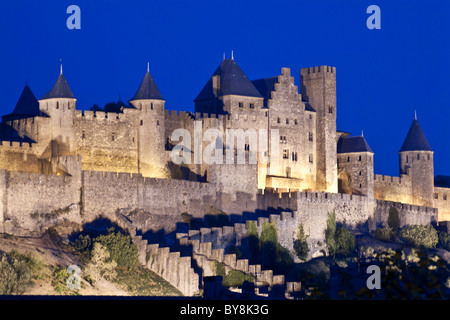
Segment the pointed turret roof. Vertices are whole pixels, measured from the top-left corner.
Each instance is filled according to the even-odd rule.
[[[12,113],[7,115],[2,116],[3,121],[9,121],[9,120],[25,118],[37,116],[41,116],[43,115],[39,108],[39,103],[35,96],[28,85],[25,85],[20,97]]]
[[[145,100],[149,99],[164,100],[152,76],[149,71],[149,67],[148,65],[147,70],[147,71],[135,95],[130,101],[137,100]]]
[[[212,76],[208,81],[194,101],[206,100],[211,99],[216,97],[213,90],[213,83],[212,78],[215,76],[220,76],[220,87],[218,92],[218,96],[231,95],[238,95],[256,97],[263,97],[252,82],[250,81],[234,59],[224,59]]]
[[[25,85],[25,86],[12,114],[17,115],[39,115],[40,113],[39,107],[39,103],[32,91],[28,85]]]
[[[410,151],[432,151],[432,150],[426,138],[416,117],[415,117],[412,123],[408,133],[402,146],[399,152]]]
[[[338,141],[337,149],[337,153],[345,153],[364,152],[368,152],[373,153],[373,151],[372,150],[363,136],[342,136]]]
[[[75,98],[63,74],[61,69],[60,75],[59,75],[55,84],[52,89],[52,90],[42,97],[42,99],[62,98],[66,98],[75,99]]]

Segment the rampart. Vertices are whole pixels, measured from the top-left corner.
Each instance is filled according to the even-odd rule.
[[[410,176],[406,175],[401,175],[401,177],[396,177],[376,174],[374,177],[374,196],[376,199],[383,200],[400,202],[405,203],[412,203],[412,182]]]

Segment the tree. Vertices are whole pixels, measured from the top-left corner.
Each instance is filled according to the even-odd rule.
[[[117,264],[114,260],[110,260],[110,254],[106,248],[101,244],[97,242],[94,245],[90,262],[86,265],[85,271],[86,275],[91,277],[94,281],[98,281],[102,278],[109,280],[115,278],[116,274],[115,269]]]
[[[400,228],[400,219],[398,211],[395,207],[391,207],[389,210],[389,214],[387,222],[388,222],[388,226],[391,228],[395,235],[399,234],[398,233],[398,229]]]
[[[331,256],[335,256],[336,246],[335,236],[336,230],[336,220],[335,211],[333,210],[332,212],[328,213],[327,226],[326,230],[325,231],[325,239],[329,253]]]
[[[295,241],[294,242],[294,251],[295,251],[298,258],[302,260],[306,260],[308,256],[309,250],[309,249],[307,241],[308,236],[304,234],[304,229],[302,224],[299,224],[297,236],[297,240]]]
[[[336,231],[335,240],[336,246],[335,253],[340,255],[344,255],[344,256],[348,255],[354,250],[355,246],[355,237],[350,231],[343,227],[338,227]]]

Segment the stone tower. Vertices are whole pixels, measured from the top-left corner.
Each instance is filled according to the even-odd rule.
[[[338,191],[337,180],[337,160],[336,127],[336,71],[335,67],[325,66],[305,68],[300,70],[301,82],[301,92],[303,99],[313,107],[316,111],[316,187],[318,190],[336,193]]]
[[[434,178],[433,150],[431,148],[426,138],[416,117],[415,117],[404,142],[399,152],[400,174],[404,174],[410,177],[412,185],[412,202],[417,205],[433,206]]]
[[[49,139],[49,145],[45,152],[45,156],[54,157],[72,154],[76,150],[74,122],[74,117],[76,105],[76,100],[64,76],[61,65],[60,73],[52,89],[39,100],[39,110],[50,117],[50,124],[46,132],[39,133]]]
[[[233,58],[231,59],[224,59],[195,99],[195,112],[215,114],[230,114],[241,113],[246,110],[252,109],[257,110],[263,108],[263,98],[252,82],[248,78]]]
[[[356,194],[363,195],[373,198],[374,192],[374,176],[373,157],[374,153],[363,136],[340,136],[337,147],[338,167],[338,188],[340,193]]]
[[[167,163],[165,151],[165,131],[164,110],[165,102],[152,76],[149,71],[149,65],[147,71],[134,97],[129,102],[139,111],[138,124],[139,128],[138,145],[138,171],[145,176],[150,177],[167,178],[168,174]]]

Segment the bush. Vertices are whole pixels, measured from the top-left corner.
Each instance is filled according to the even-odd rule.
[[[32,272],[27,264],[20,256],[8,255],[6,253],[2,253],[0,260],[0,295],[15,295],[22,294],[32,283]]]
[[[421,225],[415,225],[411,226],[408,226],[401,229],[399,236],[403,240],[410,245],[417,247],[431,248],[435,247],[438,242],[438,235],[436,230],[433,226],[429,225],[425,226]]]
[[[307,241],[307,237],[309,237],[304,234],[304,229],[302,224],[300,224],[298,228],[297,238],[294,242],[294,250],[298,258],[302,260],[306,260],[308,256],[309,250],[309,249]]]
[[[343,255],[345,256],[350,254],[355,248],[355,237],[352,233],[352,232],[343,227],[338,227],[336,230],[336,235],[335,240],[336,246],[335,253],[339,255]]]
[[[107,249],[110,255],[111,260],[116,261],[118,266],[131,268],[135,267],[139,264],[138,259],[138,250],[136,244],[133,243],[131,237],[120,232],[115,232],[114,228],[110,228],[106,234],[98,236],[92,239],[87,234],[86,236],[80,235],[76,240],[74,244],[75,249],[82,253],[87,259],[91,259],[93,250],[95,243],[99,243]]]
[[[222,284],[226,287],[237,287],[241,286],[244,282],[245,281],[254,282],[254,277],[237,270],[230,270],[223,279]]]
[[[104,246],[97,242],[96,242],[92,251],[92,256],[90,261],[86,267],[85,272],[88,277],[93,281],[97,281],[103,278],[110,280],[114,279],[116,275],[115,269],[118,264],[113,260],[112,262],[110,259],[110,254],[108,250]]]
[[[125,235],[119,232],[115,232],[111,228],[106,235],[101,235],[94,239],[94,244],[99,243],[105,247],[108,251],[110,255],[111,260],[116,261],[118,266],[131,268],[138,266],[138,250],[136,244],[133,243],[131,238],[129,235]]]
[[[385,227],[387,228],[379,228],[373,231],[373,237],[381,241],[389,242],[394,240],[395,238],[395,234],[393,230],[389,227]]]
[[[391,207],[389,210],[389,214],[387,222],[388,222],[388,225],[391,229],[396,236],[398,232],[398,230],[400,227],[400,219],[398,211],[395,207]]]
[[[438,233],[438,240],[439,238],[438,245],[439,247],[447,250],[450,251],[450,236],[447,232],[441,231],[439,232]]]
[[[325,231],[325,239],[329,253],[331,256],[335,255],[336,249],[335,232],[336,234],[336,222],[335,211],[328,213],[327,226],[326,230]]]

